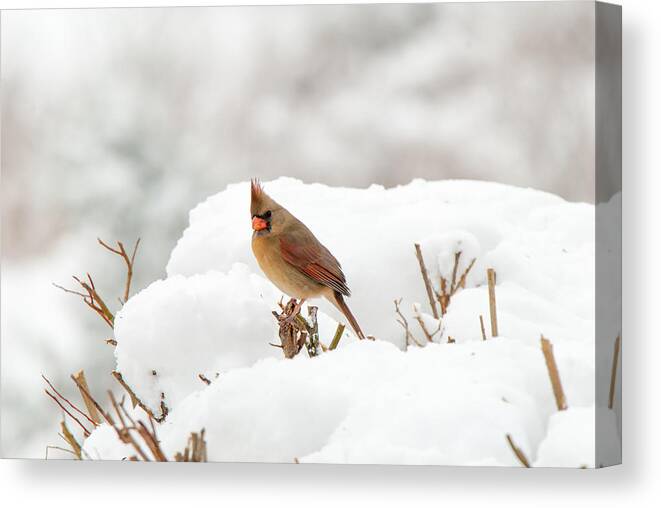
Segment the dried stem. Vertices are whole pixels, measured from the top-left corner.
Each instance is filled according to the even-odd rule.
[[[69,430],[64,420],[61,421],[60,426],[62,433],[60,434],[65,441],[71,446],[71,450],[78,460],[82,460],[82,448],[73,435]]]
[[[335,333],[335,334],[330,345],[328,349],[332,350],[336,349],[343,334],[346,326],[340,323],[337,327]]]
[[[515,444],[513,440],[509,434],[506,434],[506,438],[509,445],[517,458],[522,465],[527,468],[530,468],[531,466],[529,461],[525,455]]]
[[[496,298],[495,294],[496,274],[495,270],[490,267],[487,271],[488,288],[489,298],[489,305],[491,325],[491,331],[492,337],[497,337],[498,335],[497,313],[496,308]]]
[[[159,423],[164,421],[169,411],[166,405],[161,400],[161,414],[157,418],[154,414],[153,411],[140,400],[130,386],[125,382],[121,373],[117,371],[113,371],[112,374],[118,382],[126,391],[131,399],[133,407],[139,406],[144,411],[151,417]]]
[[[450,302],[450,294],[447,289],[447,280],[441,275],[439,285],[440,289],[440,293],[436,293],[437,300],[438,300],[441,307],[441,314],[445,315]]]
[[[78,459],[82,458],[83,457],[79,457],[73,449],[68,449],[53,445],[47,445],[46,447],[45,460],[48,460],[48,454],[49,450],[54,449],[60,451],[65,452],[72,455]]]
[[[70,377],[79,389],[84,399],[89,401],[89,406],[102,415],[105,420],[115,431],[120,441],[131,446],[136,453],[127,458],[132,461],[160,461],[164,462],[168,460],[163,451],[156,433],[156,428],[151,411],[138,400],[138,404],[149,416],[149,426],[140,420],[136,421],[124,406],[124,396],[119,404],[113,393],[108,390],[108,395],[117,418],[117,424],[110,413],[105,412],[98,402],[91,396],[83,374],[79,373]],[[204,437],[204,429],[198,434],[192,432],[186,454],[190,455],[190,461],[207,461],[206,444]],[[72,454],[78,459],[82,458],[82,448],[75,438],[66,426],[66,422],[62,421],[61,426],[62,432],[60,436],[70,445],[71,451],[52,446],[46,448],[57,448]],[[120,373],[112,373],[129,394],[135,396],[133,392],[123,380]],[[59,402],[53,395],[47,392],[69,416],[73,417]],[[146,451],[142,445],[146,446],[151,456]]]
[[[440,320],[439,321],[438,326],[434,332],[430,332],[426,326],[422,317],[418,312],[414,316],[425,336],[428,342],[433,342],[433,338],[442,328],[442,324]]]
[[[473,267],[476,261],[476,258],[473,258],[466,269],[462,274],[457,285],[455,287],[452,293],[453,296],[459,288],[460,288],[464,289],[465,287],[466,279],[468,274]]]
[[[544,357],[551,382],[556,404],[558,410],[567,410],[567,405],[565,395],[562,386],[556,362],[554,356],[552,343],[547,339],[542,336],[541,339],[541,346]]]
[[[615,394],[617,374],[617,370],[619,358],[621,343],[621,337],[622,336],[618,335],[615,341],[611,373],[608,408],[613,409]]]
[[[175,455],[175,460],[179,462],[207,462],[207,444],[204,437],[205,433],[205,429],[203,429],[198,433],[192,432],[188,440],[188,443],[183,453],[179,452]]]
[[[84,303],[95,312],[112,328],[114,327],[114,316],[96,290],[92,277],[87,273],[87,281],[82,281],[79,277],[73,276],[74,281],[78,283],[85,292],[85,293],[65,288],[59,285],[52,283],[55,287],[62,290],[67,293],[73,294],[81,297]]]
[[[132,422],[131,418],[121,404],[118,404],[112,392],[110,390],[108,393],[113,407],[118,417],[118,420],[122,426],[113,426],[116,432],[121,441],[132,446],[140,458],[144,461],[150,461],[150,459],[136,440],[131,433],[131,430],[136,430],[135,425],[127,426],[126,421]],[[124,415],[127,417],[125,421]]]
[[[98,293],[92,278],[88,273],[85,280],[81,280],[79,277],[73,276],[74,281],[82,288],[82,291],[68,289],[62,286],[53,283],[53,285],[67,293],[73,294],[82,298],[84,303],[96,313],[112,328],[114,327],[114,316],[102,297]],[[140,241],[139,237],[130,256],[129,256],[122,242],[117,242],[118,248],[116,249],[108,245],[100,239],[98,239],[99,244],[109,251],[122,257],[127,267],[127,273],[124,291],[124,298],[119,300],[122,305],[128,300],[133,274],[135,258]],[[111,344],[116,345],[116,341],[112,340]]]
[[[425,286],[430,305],[434,318],[438,319],[439,316],[434,297],[434,294],[422,254],[420,245],[416,243],[415,246],[416,255],[419,265],[421,273]]]
[[[406,343],[407,347],[409,343],[412,342],[421,347],[422,347],[422,343],[421,343],[414,337],[410,331],[408,322],[400,309],[400,305],[402,300],[401,298],[398,300],[394,300],[396,314],[401,318],[396,320],[405,330]]]
[[[90,400],[98,412],[102,415],[106,422],[112,426],[114,426],[114,421],[109,413],[105,412],[98,402],[91,395],[87,386],[83,386],[77,378],[73,374],[70,377],[84,396],[85,397]]]
[[[71,376],[75,379],[76,384],[79,388],[80,393],[87,410],[87,411],[94,423],[98,425],[102,422],[100,415],[96,407],[89,396],[89,388],[86,379],[85,374],[83,369]]]
[[[448,287],[448,280],[441,275],[440,277],[439,286],[440,292],[436,292],[435,295],[441,307],[441,315],[445,315],[449,306],[452,297],[455,295],[459,288],[465,288],[466,279],[468,274],[474,265],[477,258],[472,259],[468,266],[457,280],[458,269],[462,252],[462,251],[455,252],[455,253],[454,263],[450,281]]]
[[[80,409],[61,394],[46,377],[42,374],[42,378],[59,398],[68,404],[72,409],[85,418],[96,428],[97,423],[92,420],[89,416]],[[55,397],[46,390],[46,393],[57,402],[59,406],[67,412],[73,419],[73,416],[65,409],[62,406]],[[80,425],[86,430],[84,426]]]
[[[87,438],[90,434],[89,430],[84,426],[80,420],[73,415],[70,411],[65,408],[55,395],[51,394],[48,390],[44,390],[47,395],[71,418],[80,426],[83,431],[83,433]]]
[[[481,332],[483,340],[487,340],[485,328],[484,324],[483,317],[482,315],[479,315],[480,326],[481,328]]]
[[[453,266],[451,282],[450,289],[451,287],[451,293],[454,293],[456,285],[456,277],[458,269],[459,260],[461,255],[461,251],[455,253],[454,266]]]
[[[117,241],[118,249],[113,248],[104,242],[99,238],[97,238],[99,244],[111,252],[121,256],[125,263],[127,268],[127,274],[125,284],[124,297],[122,303],[126,303],[129,297],[135,259],[138,247],[140,243],[140,238],[137,239],[134,248],[130,257],[127,253],[122,242]]]

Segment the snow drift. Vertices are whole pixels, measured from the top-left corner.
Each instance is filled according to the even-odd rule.
[[[265,184],[266,191],[308,226],[341,262],[354,296],[348,301],[364,330],[378,340],[358,341],[347,331],[338,348],[311,359],[304,353],[288,361],[268,342],[278,342],[273,310],[282,294],[262,276],[251,254],[248,182],[232,185],[193,209],[189,225],[170,257],[165,278],[130,299],[116,319],[117,368],[145,403],[156,412],[162,399],[171,411],[159,430],[165,451],[181,450],[190,432],[206,428],[210,460],[485,465],[517,465],[505,437],[509,433],[533,464],[594,467],[594,426],[587,423],[595,411],[594,360],[594,207],[533,190],[475,181],[414,182],[394,188],[345,189],[281,178]],[[418,311],[425,322],[433,322],[413,245],[419,242],[434,285],[452,272],[455,252],[462,251],[460,272],[475,258],[464,288],[454,296],[433,343],[428,343],[413,317]],[[558,416],[539,342],[541,333],[551,339],[570,411]],[[500,336],[483,341],[478,316],[489,317],[485,268],[495,268]],[[85,448],[92,457],[117,458],[125,452],[112,446],[113,434],[100,428],[86,441]],[[340,314],[319,300],[321,340],[328,345]],[[406,347],[405,331],[397,321],[393,301],[397,298],[413,332],[426,347]],[[199,381],[200,372],[213,381],[209,386]]]

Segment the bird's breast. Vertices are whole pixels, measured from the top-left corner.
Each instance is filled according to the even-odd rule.
[[[252,240],[252,249],[255,257],[261,269],[269,280],[284,293],[291,297],[298,298],[310,298],[319,296],[322,294],[325,287],[312,279],[284,260],[281,253],[279,241],[277,237],[267,236],[254,236]]]

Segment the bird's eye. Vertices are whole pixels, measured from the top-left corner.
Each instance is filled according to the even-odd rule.
[[[270,219],[271,217],[271,211],[267,211],[264,215],[265,220],[266,219]]]

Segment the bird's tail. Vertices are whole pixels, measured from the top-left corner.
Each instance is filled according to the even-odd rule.
[[[349,322],[359,339],[365,339],[365,336],[362,331],[355,318],[344,300],[343,296],[339,291],[334,291],[334,303],[338,309],[342,312]]]

